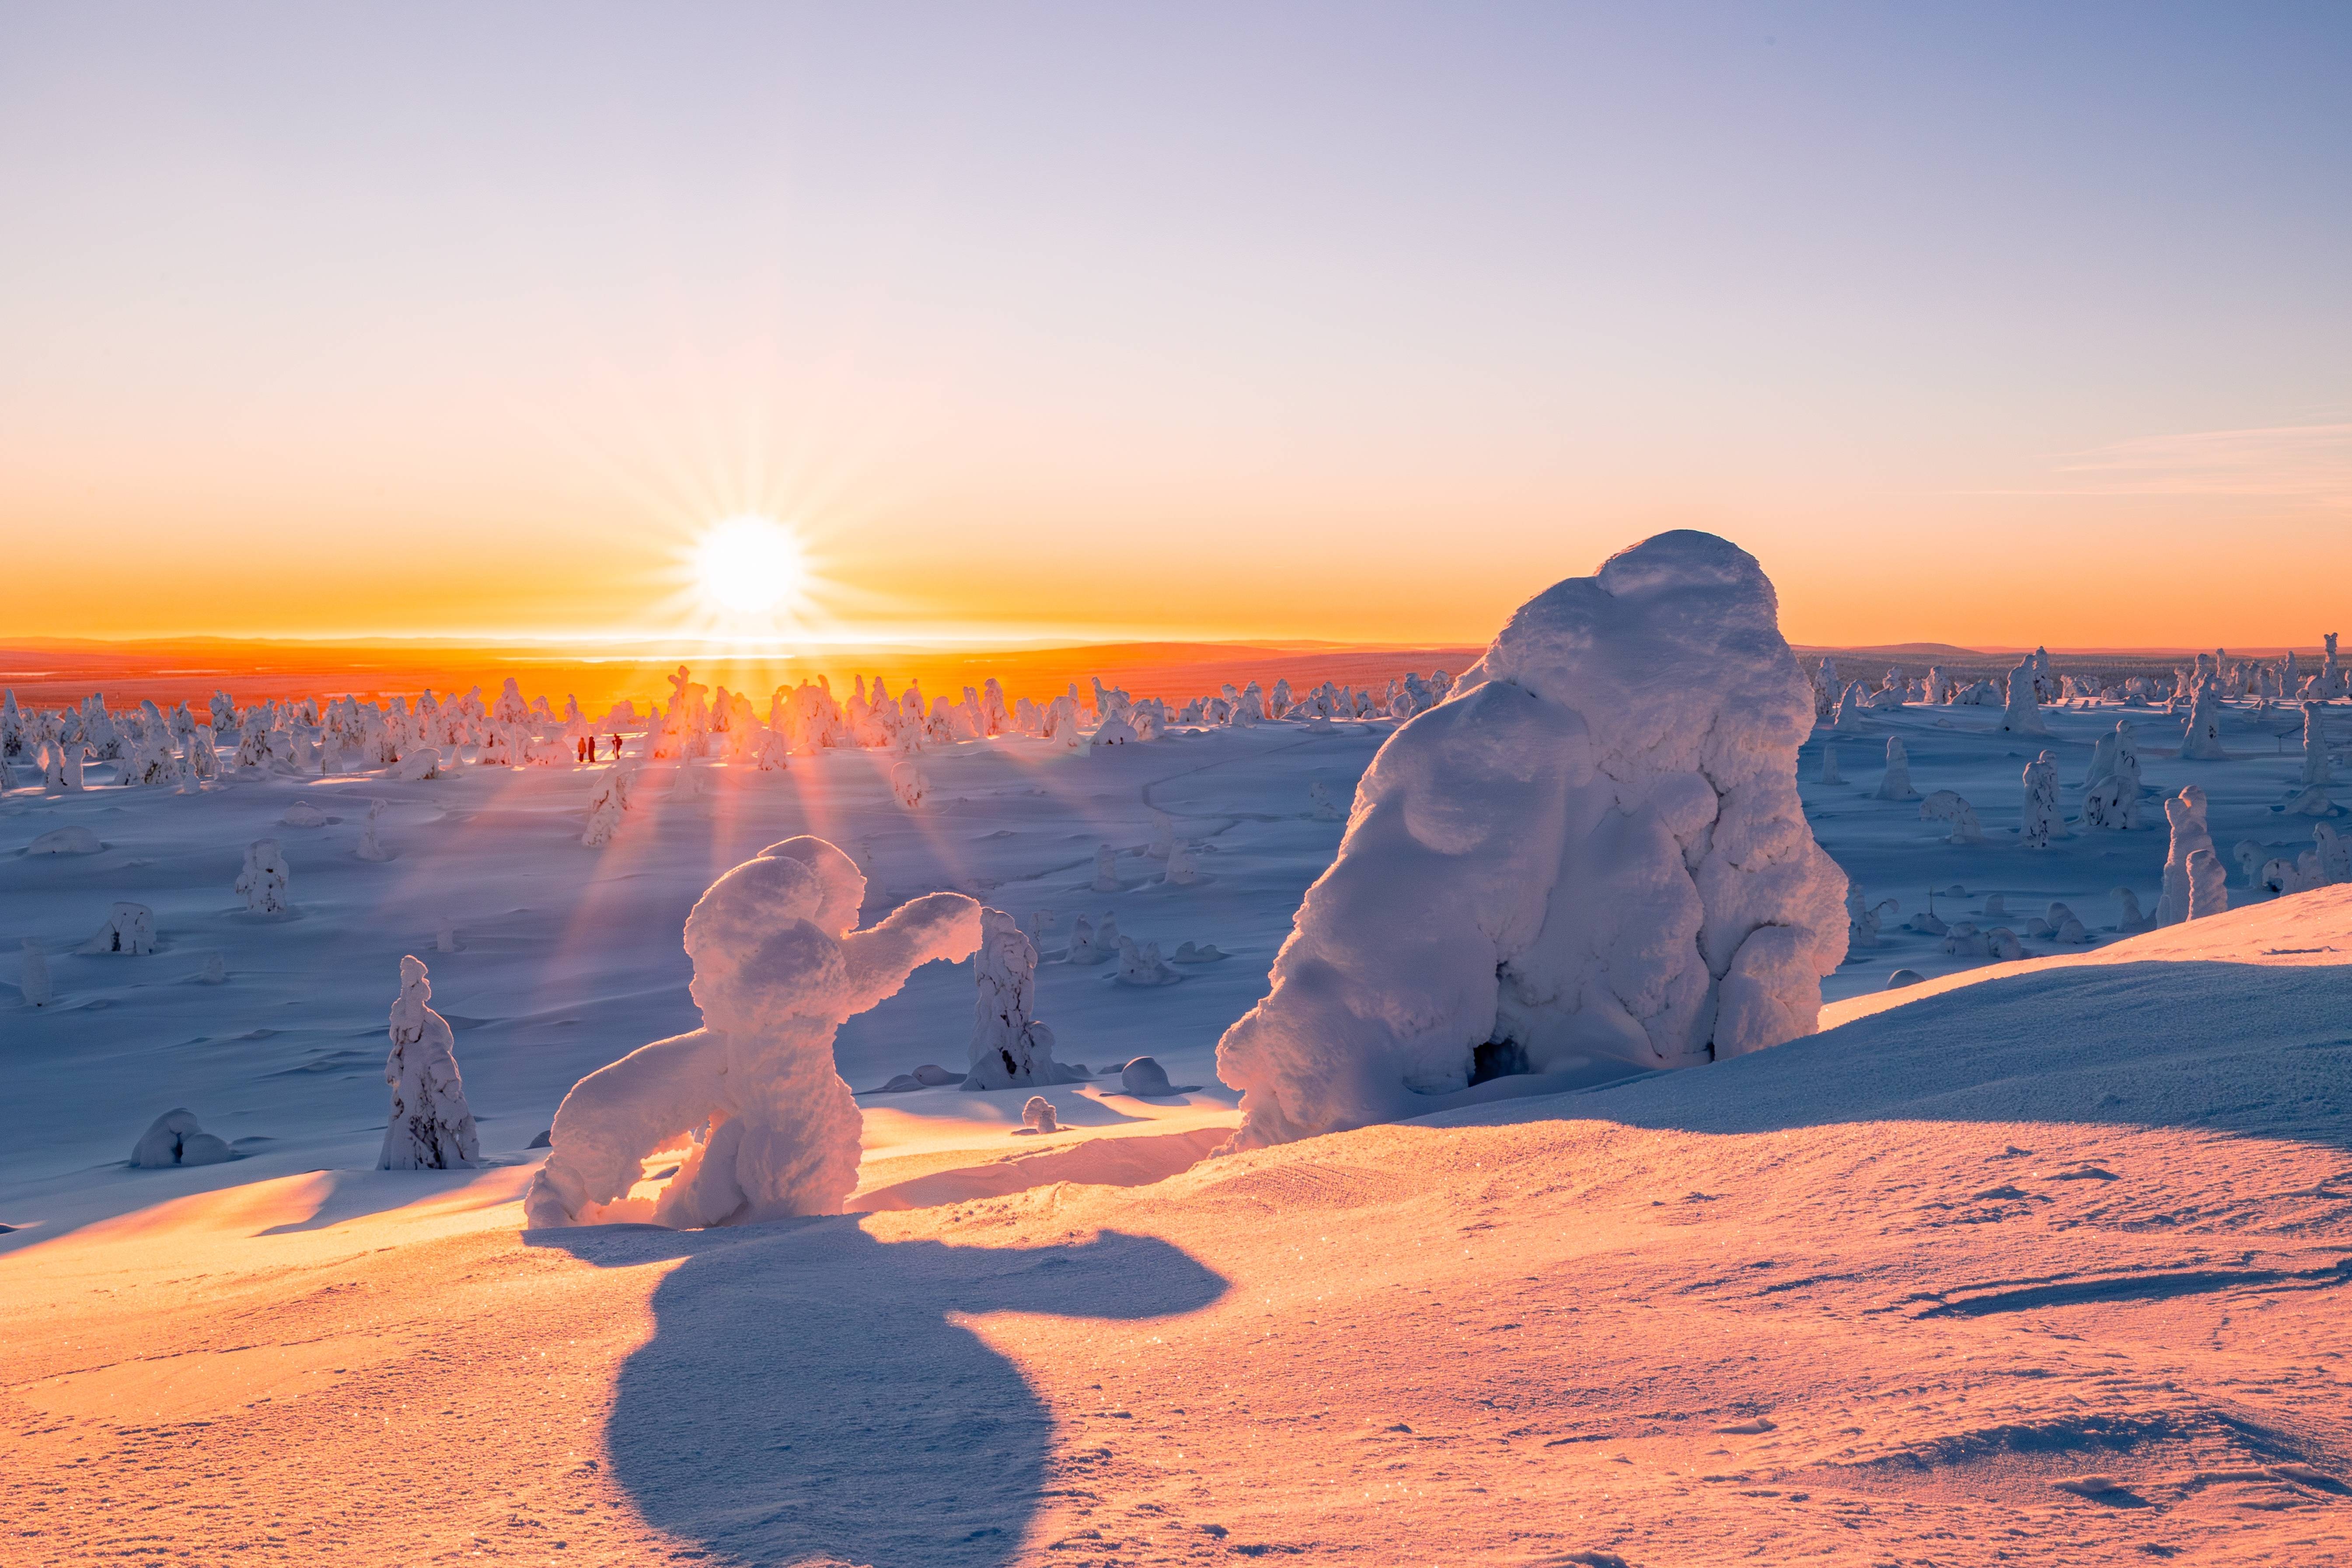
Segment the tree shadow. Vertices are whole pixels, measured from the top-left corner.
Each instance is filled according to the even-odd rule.
[[[1707,1068],[1641,1076],[1580,1091],[1450,1111],[1423,1121],[1465,1126],[1565,1117],[1698,1132],[1749,1133],[1862,1121],[2045,1121],[2146,1128],[2183,1128],[2352,1148],[2352,964],[2287,966],[2208,961],[2148,961],[2056,968],[1982,981],[1866,1016],[1820,1034]]]
[[[1003,1247],[879,1242],[845,1216],[694,1232],[614,1226],[526,1233],[527,1244],[557,1247],[603,1268],[686,1258],[654,1292],[655,1334],[623,1367],[607,1437],[614,1475],[651,1524],[740,1563],[938,1563],[950,1568],[989,1568],[1015,1559],[1045,1489],[1055,1416],[1017,1369],[950,1316],[1009,1311],[1133,1321],[1193,1311],[1219,1299],[1227,1283],[1181,1250],[1158,1239],[1105,1231],[1086,1243]]]

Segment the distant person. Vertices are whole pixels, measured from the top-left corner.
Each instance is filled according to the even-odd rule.
[[[587,742],[583,740],[575,743],[575,762],[583,762],[587,761]]]
[[[611,737],[610,753],[615,763],[619,760],[622,751],[622,737],[616,733]]]
[[[585,759],[591,765],[597,762],[595,737],[591,733],[583,742],[585,748]]]

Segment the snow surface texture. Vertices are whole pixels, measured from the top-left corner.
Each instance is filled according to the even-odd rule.
[[[866,879],[848,856],[825,840],[805,836],[777,843],[714,881],[687,917],[684,943],[695,968],[691,992],[705,1027],[646,1046],[581,1079],[554,1116],[551,1152],[525,1199],[529,1224],[547,1227],[593,1219],[636,1219],[682,1228],[837,1211],[857,1182],[860,1112],[834,1064],[834,1035],[841,1023],[896,993],[920,963],[968,956],[981,942],[981,906],[964,895],[939,891],[909,901],[874,927],[856,929]],[[631,1197],[648,1157],[677,1145],[686,1149],[676,1173],[652,1200]]]
[[[384,1067],[384,1079],[391,1087],[386,1131],[378,1164],[383,1170],[442,1170],[471,1167],[480,1159],[478,1136],[454,1052],[454,1036],[446,1020],[427,1005],[432,994],[426,964],[411,954],[400,960],[401,990],[389,1013],[391,1047]]]
[[[1812,1032],[1822,980],[1845,955],[1844,876],[1815,844],[1797,799],[1795,759],[1815,716],[1811,691],[1778,629],[1775,594],[1754,559],[1722,539],[1685,530],[1652,538],[1526,604],[1446,700],[1391,736],[1365,776],[1337,860],[1308,892],[1272,973],[1272,990],[1219,1043],[1219,1077],[1243,1092],[1242,1149],[1416,1114],[1494,1071],[1612,1074],[1736,1057]]]

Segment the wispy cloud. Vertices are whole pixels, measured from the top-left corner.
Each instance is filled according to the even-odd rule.
[[[2326,507],[2352,506],[2352,423],[2331,423],[2180,434],[2136,438],[2067,455],[2057,463],[2061,482],[2045,493],[2092,496],[2182,496],[2295,500]]]

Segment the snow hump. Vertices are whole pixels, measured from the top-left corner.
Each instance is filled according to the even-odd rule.
[[[1822,980],[1845,955],[1844,876],[1815,843],[1798,801],[1795,759],[1815,720],[1811,690],[1777,626],[1776,595],[1756,560],[1724,539],[1680,530],[1649,539],[1526,603],[1446,699],[1396,731],[1363,777],[1337,860],[1307,892],[1273,969],[1270,993],[1219,1042],[1219,1077],[1243,1091],[1245,1121],[1232,1147],[1245,1148],[1429,1112],[1473,1083],[1517,1073],[1548,1075],[1542,1088],[1736,1056],[1815,1032]]]

